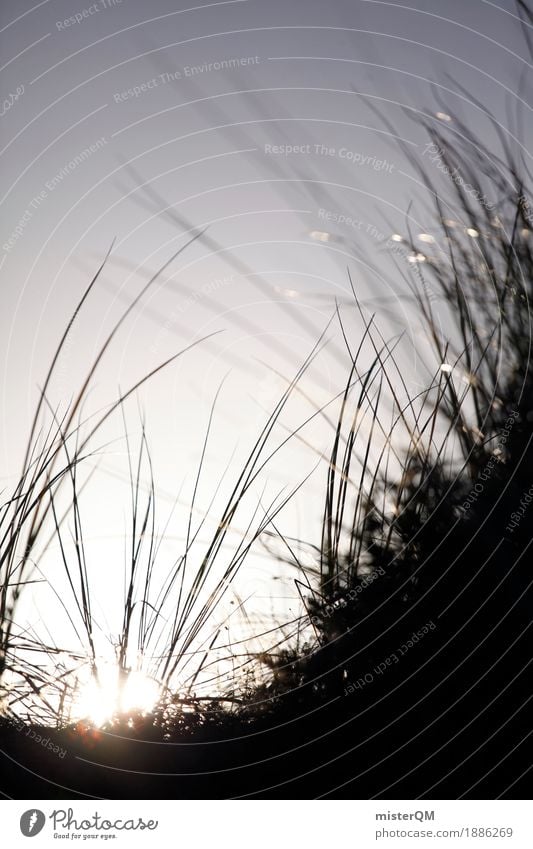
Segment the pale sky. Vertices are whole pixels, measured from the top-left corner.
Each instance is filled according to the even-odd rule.
[[[52,405],[68,404],[99,345],[122,310],[143,284],[197,229],[207,233],[175,260],[125,324],[98,372],[87,409],[93,412],[177,350],[210,333],[222,332],[190,352],[140,392],[161,500],[161,520],[183,484],[181,503],[187,505],[214,396],[222,381],[198,502],[205,509],[227,464],[226,490],[270,410],[331,319],[337,298],[356,347],[361,325],[349,300],[348,266],[359,297],[376,316],[386,337],[408,331],[399,353],[412,386],[428,377],[412,353],[412,338],[421,344],[406,288],[385,245],[392,233],[437,233],[427,211],[430,201],[403,149],[423,158],[427,140],[420,117],[431,118],[453,140],[456,129],[446,116],[459,116],[498,153],[499,145],[482,111],[492,114],[512,144],[518,144],[509,115],[519,104],[519,80],[527,68],[524,38],[511,1],[416,0],[412,5],[378,0],[268,0],[231,0],[194,6],[162,0],[100,0],[96,3],[6,0],[0,12],[3,108],[0,129],[2,175],[0,237],[0,345],[2,368],[1,477],[9,479],[19,467],[37,393],[57,341],[88,280],[115,239],[102,279],[75,325],[48,397]],[[104,615],[113,619],[122,573],[122,528],[128,509],[123,440],[107,452],[87,503],[87,536],[92,542],[95,593]],[[273,460],[255,490],[256,498],[297,484],[330,446],[330,430],[315,420],[304,437]],[[302,381],[302,391],[316,403],[324,403],[342,389],[348,366],[338,322],[333,322],[326,347]],[[282,522],[285,532],[318,541],[325,466],[321,464]],[[238,592],[256,599],[256,610],[265,611],[274,597],[294,594],[290,579],[274,582],[279,566],[258,554],[242,577]],[[284,414],[283,427],[297,426],[313,408],[297,393]],[[117,415],[105,430],[106,439],[122,438],[124,422]],[[184,534],[185,506],[172,523],[169,538]],[[139,433],[137,401],[127,407],[132,434]],[[521,103],[527,134],[531,106]],[[453,194],[443,182],[443,200],[452,202]],[[60,570],[52,552],[48,568]]]

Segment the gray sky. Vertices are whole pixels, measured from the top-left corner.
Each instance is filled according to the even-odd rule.
[[[379,0],[288,0],[232,0],[189,7],[166,0],[99,0],[95,3],[7,0],[0,11],[2,63],[0,274],[0,327],[3,478],[17,472],[37,392],[51,355],[73,307],[114,238],[115,244],[102,280],[73,330],[50,394],[50,403],[66,405],[113,322],[146,280],[198,227],[207,233],[173,263],[125,325],[97,375],[88,409],[95,410],[179,348],[218,330],[217,338],[195,349],[143,390],[138,402],[145,412],[160,489],[171,501],[184,481],[183,502],[187,503],[213,398],[223,378],[200,504],[207,505],[213,485],[232,458],[234,472],[274,403],[331,318],[336,298],[349,297],[347,266],[351,268],[359,297],[377,312],[385,336],[408,330],[402,353],[408,380],[421,381],[409,342],[417,323],[404,297],[406,291],[383,244],[393,232],[405,234],[407,210],[413,233],[436,232],[422,201],[428,201],[401,146],[422,158],[427,141],[420,116],[430,116],[452,139],[456,127],[445,115],[460,116],[497,153],[500,147],[482,111],[488,111],[512,140],[508,109],[517,109],[519,81],[527,66],[525,44],[512,2],[419,0],[411,5]],[[123,484],[108,473],[124,470],[123,442],[102,461],[104,488],[87,503],[96,562],[120,558]],[[340,391],[347,371],[339,365],[340,329],[333,324],[329,344],[305,377],[305,393],[322,403]],[[286,450],[269,466],[268,485],[273,492],[311,470],[318,456],[301,443]],[[317,533],[324,466],[308,484],[306,500],[288,511],[287,532]],[[239,589],[259,596],[273,596],[272,568],[254,560]],[[284,417],[285,425],[296,424],[310,412],[309,403],[297,395]],[[314,424],[306,437],[318,452],[328,448],[330,432]],[[344,318],[355,339],[361,329],[348,306]],[[119,416],[105,434],[112,440],[124,435]],[[139,420],[135,403],[127,413],[134,432]],[[522,102],[523,120],[529,130],[531,107]],[[394,125],[396,138],[378,116],[376,109]],[[453,196],[443,183],[443,199]]]

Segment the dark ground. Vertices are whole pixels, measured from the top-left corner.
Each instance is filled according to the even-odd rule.
[[[450,616],[410,649],[397,665],[391,663],[381,675],[373,673],[373,681],[346,695],[331,667],[343,651],[341,639],[332,656],[320,652],[319,663],[328,665],[323,688],[308,684],[281,698],[272,710],[256,707],[238,717],[219,716],[209,726],[175,734],[173,743],[161,742],[161,731],[146,724],[125,733],[129,736],[79,727],[56,732],[46,729],[21,730],[5,725],[0,731],[3,793],[15,799],[78,798],[294,798],[420,798],[527,798],[530,793],[532,675],[528,604],[519,603],[492,635],[485,637],[498,620],[504,599],[500,591],[483,607],[483,616],[459,632]],[[359,671],[372,670],[387,657],[388,645],[401,646],[411,633],[427,621],[425,612],[416,622],[401,623],[373,656]],[[67,752],[62,758],[32,737],[38,732]]]

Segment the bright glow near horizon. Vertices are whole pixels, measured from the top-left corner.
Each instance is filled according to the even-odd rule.
[[[130,672],[125,682],[121,685],[118,666],[107,666],[99,670],[99,683],[92,677],[87,683],[82,686],[75,701],[73,712],[73,718],[86,720],[98,727],[103,725],[117,715],[124,716],[135,713],[150,713],[156,705],[160,694],[160,687],[155,680],[138,671]]]

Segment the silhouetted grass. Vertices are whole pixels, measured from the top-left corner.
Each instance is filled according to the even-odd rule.
[[[273,429],[324,341],[319,340],[274,407],[236,479],[212,537],[199,555],[198,539],[206,518],[194,524],[197,493],[216,407],[212,409],[191,502],[185,545],[162,585],[152,585],[158,546],[155,518],[156,491],[144,421],[136,455],[126,435],[129,463],[132,524],[122,627],[117,646],[117,666],[124,682],[130,673],[132,653],[151,659],[150,673],[162,688],[159,703],[150,715],[117,716],[94,743],[102,757],[116,745],[132,768],[167,771],[174,783],[157,783],[157,791],[192,795],[242,795],[265,792],[264,773],[278,789],[269,793],[389,795],[486,795],[506,786],[497,769],[514,750],[513,777],[520,779],[521,742],[529,735],[531,588],[529,519],[517,512],[532,482],[533,396],[530,305],[533,294],[533,221],[530,167],[493,122],[503,152],[498,158],[454,116],[452,139],[427,122],[428,140],[450,172],[459,167],[465,180],[449,183],[454,205],[442,199],[438,177],[429,160],[404,152],[435,202],[425,210],[434,238],[423,252],[407,222],[402,241],[417,270],[413,274],[398,260],[396,271],[408,288],[433,356],[420,349],[427,373],[426,386],[413,392],[400,357],[401,338],[388,339],[354,293],[351,304],[337,305],[334,317],[343,339],[346,368],[345,389],[276,443]],[[97,356],[75,402],[62,417],[54,410],[47,431],[40,426],[50,379],[71,326],[102,272],[102,266],[85,292],[60,343],[42,390],[19,482],[0,512],[0,679],[13,674],[18,682],[6,698],[10,714],[39,702],[39,718],[64,722],[75,666],[88,660],[97,679],[99,662],[94,648],[90,577],[84,550],[78,471],[102,425],[142,383],[174,360],[170,358],[119,397],[83,437],[76,421],[93,376],[114,335],[152,281],[124,313]],[[303,611],[294,621],[263,635],[265,651],[252,653],[245,646],[225,646],[235,665],[235,681],[225,689],[215,668],[211,694],[197,695],[197,677],[210,671],[220,632],[213,613],[255,544],[261,540],[294,576]],[[235,551],[227,557],[223,545],[240,507],[271,459],[319,416],[331,430],[331,451],[325,460],[323,516],[315,540],[294,540],[276,522],[287,501],[304,493],[302,480],[265,507],[258,505]],[[16,629],[16,607],[25,586],[33,579],[32,554],[50,516],[80,624],[80,652],[60,675],[53,668],[61,647],[36,642]],[[67,556],[56,495],[67,487],[77,546],[75,561]],[[176,779],[174,748],[148,755],[133,744],[143,740],[172,742],[187,765]],[[348,310],[363,324],[360,337],[351,338]],[[300,562],[301,547],[316,554],[314,566]],[[398,648],[425,629],[424,635],[402,654]],[[70,746],[88,746],[86,728]],[[124,795],[133,795],[137,785],[127,776]],[[525,22],[532,21],[527,6],[518,3]],[[210,585],[224,551],[224,568]],[[141,486],[147,468],[149,486]]]

